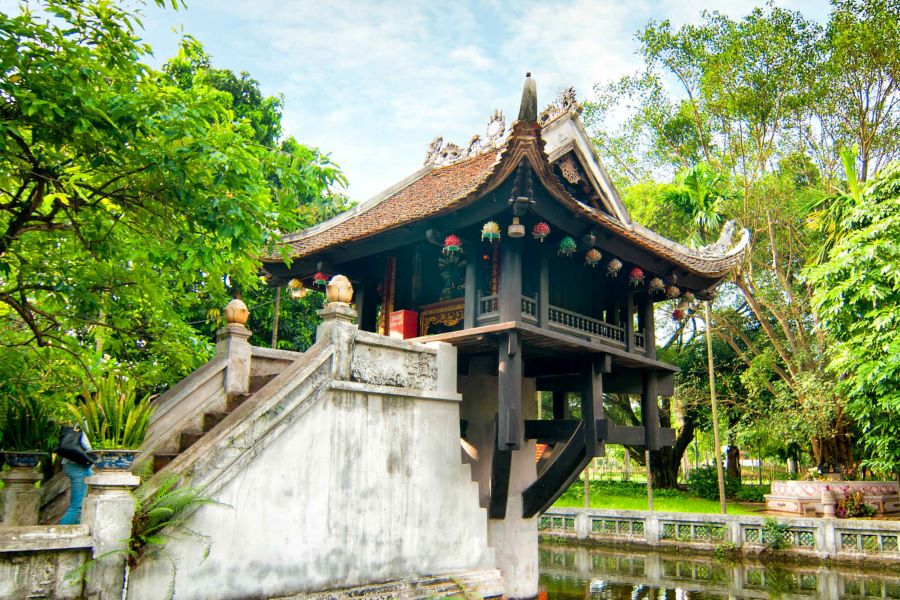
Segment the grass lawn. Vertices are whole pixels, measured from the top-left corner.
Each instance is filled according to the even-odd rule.
[[[591,507],[596,508],[635,510],[648,510],[648,505],[645,485],[631,482],[595,482],[591,485]],[[663,512],[719,513],[719,502],[696,497],[679,490],[660,490],[654,490],[654,511]],[[583,481],[576,481],[552,506],[560,508],[580,508],[584,506]],[[727,506],[727,514],[753,514],[763,509],[763,505],[728,501]]]

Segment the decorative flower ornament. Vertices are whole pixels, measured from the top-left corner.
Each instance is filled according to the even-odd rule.
[[[329,278],[325,273],[321,272],[317,272],[313,277],[313,281],[314,285],[322,287],[328,284]]]
[[[451,234],[446,237],[443,243],[443,247],[442,252],[445,255],[452,255],[461,252],[462,241],[458,236]]]
[[[680,290],[677,286],[671,285],[665,288],[665,293],[666,297],[672,299],[677,298],[680,294]]]
[[[545,238],[549,235],[551,230],[549,226],[546,222],[541,221],[534,225],[532,230],[532,234],[533,238],[538,240],[542,243]]]
[[[662,279],[658,277],[653,277],[649,282],[649,288],[651,292],[664,292],[665,288],[665,285]]]
[[[683,299],[677,304],[676,308],[683,311],[687,311],[690,307],[690,302],[687,301]]]
[[[588,250],[585,256],[585,263],[591,267],[595,267],[602,258],[602,254],[595,248],[591,248],[593,249]]]
[[[680,321],[685,317],[685,313],[682,309],[678,308],[677,308],[671,313],[672,318],[676,321]]]
[[[645,275],[643,270],[638,267],[633,267],[629,273],[629,283],[633,286],[637,286],[643,284],[644,279]]]
[[[488,240],[486,241],[492,242],[500,240],[501,234],[500,226],[495,221],[488,221],[483,226],[481,232],[481,237],[482,241]]]
[[[695,301],[695,294],[689,291],[685,291],[682,295],[682,299],[687,302],[691,303]]]
[[[560,241],[559,245],[558,254],[565,256],[571,256],[577,249],[577,245],[574,239],[570,236],[566,236]]]
[[[291,289],[299,289],[303,287],[302,281],[298,278],[294,278],[289,281],[288,286]]]
[[[623,265],[623,264],[618,258],[614,258],[610,260],[607,266],[607,276],[613,277],[617,276]]]

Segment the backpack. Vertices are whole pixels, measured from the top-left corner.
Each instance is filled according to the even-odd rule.
[[[76,426],[63,426],[60,432],[59,445],[52,451],[62,457],[80,465],[87,466],[94,464],[95,460],[88,454],[82,443],[82,430]]]

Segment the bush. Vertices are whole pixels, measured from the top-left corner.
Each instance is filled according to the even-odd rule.
[[[747,502],[760,503],[765,502],[765,494],[769,493],[769,485],[742,485],[735,495],[735,500],[742,502]]]
[[[703,498],[711,500],[719,500],[719,494],[717,472],[716,468],[712,466],[705,466],[694,470],[690,474],[687,484],[689,492],[694,495]],[[735,498],[741,488],[741,483],[739,479],[725,476],[725,492],[726,498]]]
[[[766,547],[771,550],[781,550],[791,546],[791,537],[788,525],[780,522],[773,518],[766,518],[763,527],[763,541]]]

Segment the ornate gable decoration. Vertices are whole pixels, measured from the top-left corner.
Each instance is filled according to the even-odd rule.
[[[538,122],[543,125],[563,114],[573,111],[579,115],[582,110],[582,105],[577,101],[575,87],[570,87],[561,90],[557,95],[555,101],[550,103],[540,114],[538,118]]]
[[[455,143],[445,142],[441,136],[436,137],[429,146],[423,164],[438,167],[449,165],[462,160],[474,157],[488,151],[499,148],[502,144],[506,130],[505,119],[502,111],[496,109],[491,116],[487,124],[484,138],[477,134],[472,137],[467,147],[463,149]]]

